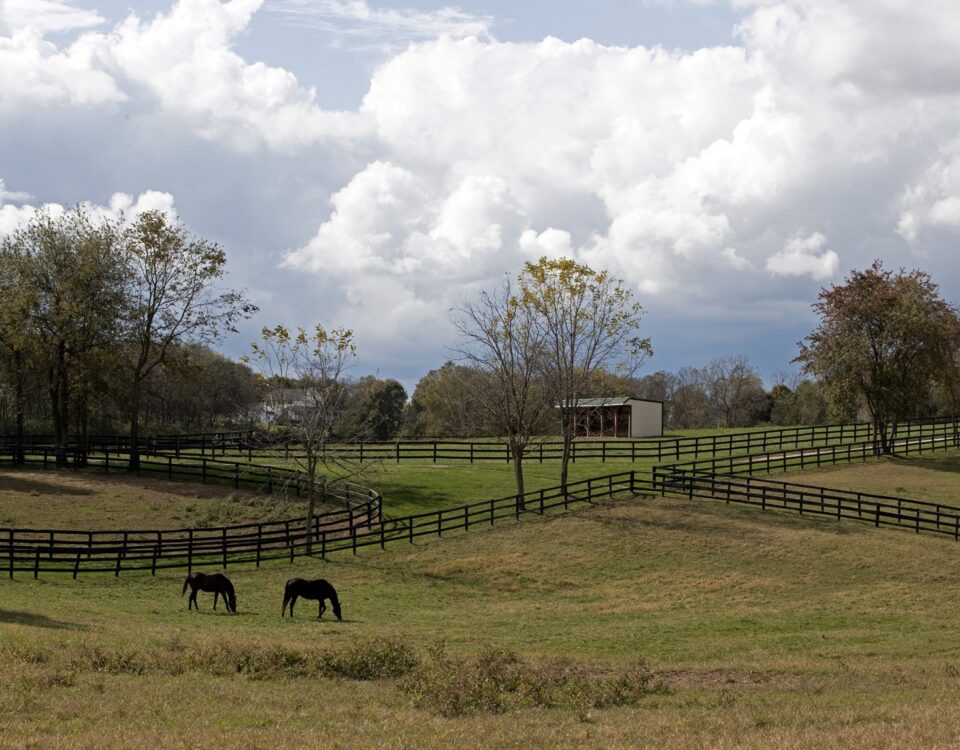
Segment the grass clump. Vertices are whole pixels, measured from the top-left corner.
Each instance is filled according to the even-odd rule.
[[[492,649],[470,657],[456,657],[449,655],[441,644],[401,682],[402,689],[410,696],[417,707],[434,711],[446,717],[455,717],[478,713],[500,713],[525,708],[570,708],[579,710],[582,717],[587,709],[637,705],[644,697],[653,692],[662,692],[665,688],[654,681],[654,675],[641,660],[615,673],[597,673],[568,659],[556,659],[541,663],[532,663],[514,652]]]
[[[413,649],[404,642],[396,639],[376,638],[352,646],[341,652],[328,652],[324,667],[330,676],[336,676],[359,680],[390,679],[400,678],[410,673],[420,665],[421,659]]]

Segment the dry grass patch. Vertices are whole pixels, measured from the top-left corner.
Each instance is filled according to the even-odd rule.
[[[831,469],[796,472],[772,477],[785,481],[920,500],[948,505],[960,506],[960,453],[953,452],[931,454],[925,457],[891,458],[872,460],[863,464],[838,466]]]
[[[288,499],[282,496],[261,494],[215,485],[196,484],[139,477],[58,470],[40,471],[3,469],[0,473],[0,526],[39,528],[66,528],[86,530],[175,528],[225,525],[296,517],[306,513],[306,503],[296,498]]]

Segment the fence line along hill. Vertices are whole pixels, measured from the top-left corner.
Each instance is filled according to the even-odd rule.
[[[656,443],[647,456],[664,455],[663,443],[673,446],[674,462],[656,465],[651,473],[629,470],[526,493],[465,504],[458,507],[392,518],[384,516],[382,498],[375,490],[346,482],[327,486],[327,497],[342,507],[317,515],[309,533],[302,518],[216,527],[152,530],[81,531],[57,529],[0,529],[0,568],[12,576],[17,572],[88,573],[162,569],[233,565],[348,550],[355,554],[359,549],[476,527],[618,497],[667,494],[718,499],[770,509],[789,510],[960,536],[960,517],[956,508],[906,499],[755,479],[755,475],[874,458],[879,450],[871,432],[859,424],[786,429],[650,441],[624,441],[619,457],[625,458],[640,443]],[[294,469],[214,458],[213,452],[253,451],[249,432],[146,438],[143,444],[151,454],[142,458],[139,473],[181,480],[218,483],[263,491],[303,494],[307,486],[305,474]],[[899,430],[893,444],[898,454],[908,455],[960,446],[960,423],[956,418],[909,422]],[[75,446],[71,465],[105,472],[126,470],[123,438],[100,436],[91,440],[85,453]],[[53,451],[43,436],[32,436],[24,458],[27,467],[53,467]],[[0,446],[0,466],[15,462],[9,443]],[[751,447],[776,447],[759,453],[743,453]],[[676,456],[694,456],[689,462],[675,461]],[[440,443],[427,444],[434,452]]]

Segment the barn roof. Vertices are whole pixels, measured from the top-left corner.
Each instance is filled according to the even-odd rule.
[[[575,399],[573,406],[575,408],[595,408],[609,406],[625,406],[633,402],[663,403],[662,402],[645,399],[641,399],[628,396],[611,396],[607,397],[600,397]]]

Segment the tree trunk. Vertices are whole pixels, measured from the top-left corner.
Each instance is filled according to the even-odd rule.
[[[141,383],[138,375],[135,374],[131,399],[131,408],[130,413],[131,417],[130,426],[130,444],[129,463],[128,467],[131,472],[139,471],[140,462],[139,437],[139,425],[141,390]]]
[[[576,411],[571,409],[569,414],[563,416],[562,436],[563,444],[561,464],[561,473],[560,480],[561,490],[565,495],[568,482],[568,469],[572,453],[572,447],[573,441],[576,431]]]
[[[56,360],[50,371],[50,386],[51,406],[54,429],[54,440],[55,462],[56,466],[61,467],[67,466],[67,447],[69,427],[69,385],[67,381],[65,345],[61,342],[58,346]]]
[[[523,469],[523,461],[525,446],[518,444],[515,440],[510,439],[510,447],[513,461],[515,478],[517,490],[517,509],[521,511],[525,510],[526,505],[525,498],[525,487]]]
[[[77,439],[75,464],[79,466],[87,466],[88,442],[88,424],[89,420],[88,399],[88,394],[84,391],[77,402],[77,410],[76,438]]]
[[[315,516],[316,502],[316,473],[318,461],[312,451],[308,447],[307,452],[308,494],[308,507],[305,526],[306,540],[306,555],[312,554],[313,532],[313,521]]]
[[[14,355],[16,376],[15,385],[15,406],[16,433],[13,460],[14,465],[21,465],[25,464],[24,445],[24,383],[22,354],[16,351]]]

